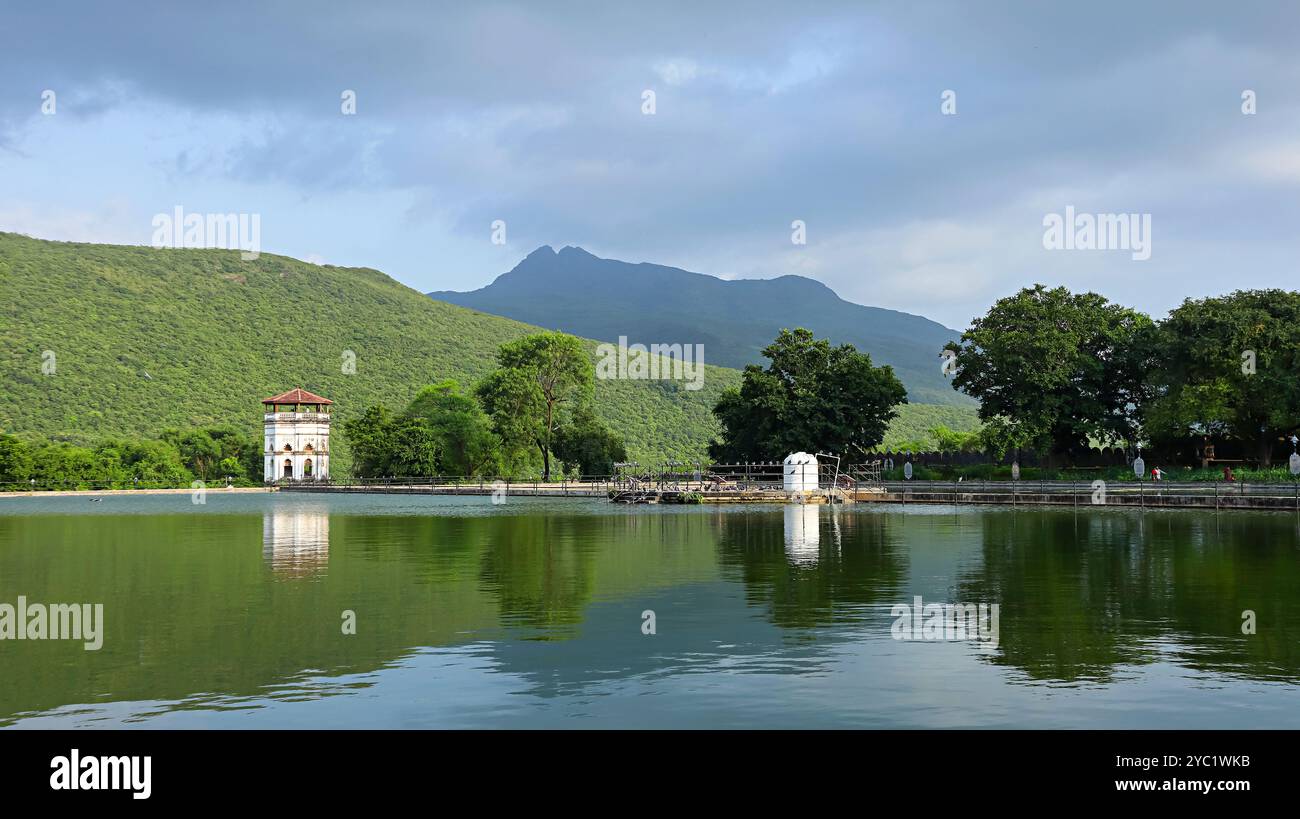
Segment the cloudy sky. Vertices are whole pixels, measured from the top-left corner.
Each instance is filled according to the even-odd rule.
[[[580,245],[600,256],[668,264],[726,277],[813,276],[853,301],[921,313],[960,329],[994,299],[1035,281],[1093,290],[1159,315],[1182,300],[1243,287],[1291,287],[1300,283],[1300,5],[1276,3],[762,3],[398,3],[76,3],[46,0],[7,7],[0,27],[0,229],[53,239],[149,244],[155,213],[260,213],[262,250],[320,262],[375,267],[420,290],[477,288],[541,245]],[[1076,212],[1151,214],[1151,257],[1140,262],[1125,250],[1047,250],[1043,245],[1045,215]],[[793,220],[806,223],[807,244],[791,243]],[[342,94],[355,91],[356,115],[342,114]],[[492,243],[493,221],[506,222],[506,243]],[[942,112],[944,91],[954,91],[956,114]],[[53,115],[41,111],[46,90],[55,91]],[[1253,92],[1256,114],[1242,113],[1245,91]],[[654,113],[643,113],[646,91],[654,91]]]

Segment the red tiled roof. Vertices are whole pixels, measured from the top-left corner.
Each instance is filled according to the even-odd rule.
[[[318,404],[331,405],[332,401],[299,388],[265,399],[260,403],[277,405],[282,404]]]

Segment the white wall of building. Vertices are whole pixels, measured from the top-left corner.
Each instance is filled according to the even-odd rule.
[[[330,417],[327,413],[307,412],[280,412],[264,414],[264,481],[284,480],[286,460],[292,465],[292,478],[296,480],[308,479],[306,462],[311,461],[311,480],[326,480],[329,476],[329,453]]]

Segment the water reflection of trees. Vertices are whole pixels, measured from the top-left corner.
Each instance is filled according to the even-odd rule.
[[[1164,658],[1186,667],[1256,679],[1300,681],[1300,537],[1289,515],[1040,511],[963,513],[959,534],[908,522],[910,515],[822,509],[787,529],[785,509],[639,510],[624,514],[436,516],[330,515],[307,507],[300,516],[217,515],[0,515],[0,600],[96,601],[106,606],[104,649],[90,653],[74,642],[7,641],[0,649],[10,666],[24,670],[0,687],[0,722],[17,713],[104,700],[172,700],[200,692],[263,697],[271,685],[295,694],[304,668],[325,675],[370,672],[421,648],[500,639],[502,625],[534,639],[585,637],[564,651],[573,670],[565,679],[585,680],[595,657],[626,674],[655,668],[665,650],[695,660],[722,638],[766,657],[783,648],[769,624],[794,629],[844,624],[873,616],[878,606],[907,601],[921,577],[958,580],[948,599],[1000,603],[1000,647],[991,659],[1043,680],[1107,679],[1120,667]],[[715,631],[662,629],[656,643],[638,642],[640,603],[652,595],[664,604],[717,605]],[[520,669],[542,677],[553,672],[556,643],[512,650]],[[729,588],[709,587],[719,577],[743,582],[745,602],[766,616],[743,618]],[[360,628],[350,637],[339,629],[341,611],[355,610]],[[1242,610],[1256,611],[1258,634],[1240,634]],[[609,627],[583,621],[602,603],[596,618],[620,617]],[[914,570],[921,551],[932,565]]]
[[[1051,512],[983,514],[982,563],[960,575],[958,598],[997,601],[1001,608],[1000,649],[993,662],[1019,667],[1035,679],[1068,681],[1111,678],[1119,666],[1165,659],[1192,668],[1260,679],[1300,680],[1300,601],[1295,593],[1300,579],[1295,521],[1286,515],[1168,513]],[[1258,634],[1242,635],[1242,611],[1249,609],[1257,614]]]
[[[481,579],[485,588],[499,597],[504,625],[526,626],[541,630],[535,637],[543,639],[572,636],[573,627],[582,621],[584,610],[592,597],[594,582],[593,530],[599,528],[601,522],[598,518],[520,517],[492,519],[492,530],[481,559]]]
[[[816,547],[811,547],[807,521],[797,518],[790,522],[788,512],[767,510],[721,514],[717,519],[720,562],[724,569],[738,573],[745,587],[746,601],[752,605],[766,607],[773,622],[781,626],[806,628],[867,618],[866,607],[900,598],[907,572],[907,559],[886,534],[886,519],[880,515],[844,514],[836,510],[807,507],[817,519]]]
[[[600,597],[615,598],[715,573],[714,533],[707,514],[645,514],[634,512],[628,514],[435,516],[425,517],[358,517],[350,520],[353,548],[375,561],[401,559],[408,574],[430,584],[470,584],[499,603],[501,625],[536,630],[533,639],[574,637],[589,605]]]
[[[636,596],[646,590],[716,575],[714,541],[708,515],[501,515],[472,517],[329,515],[319,506],[281,504],[265,515],[49,516],[0,516],[0,543],[22,547],[0,549],[0,598],[102,602],[107,622],[103,650],[87,653],[78,642],[6,642],[0,649],[6,661],[25,670],[0,688],[0,725],[13,714],[108,698],[116,700],[179,700],[201,690],[215,697],[263,695],[271,685],[296,693],[305,668],[321,676],[368,672],[399,660],[413,650],[500,638],[502,627],[523,629],[513,636],[538,639],[572,637],[593,600]],[[356,612],[356,634],[342,633],[341,612]],[[628,630],[640,635],[633,615]]]

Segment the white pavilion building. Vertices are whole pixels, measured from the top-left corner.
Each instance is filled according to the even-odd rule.
[[[282,480],[319,481],[328,480],[329,473],[330,400],[299,388],[264,400],[264,481],[268,483]]]

